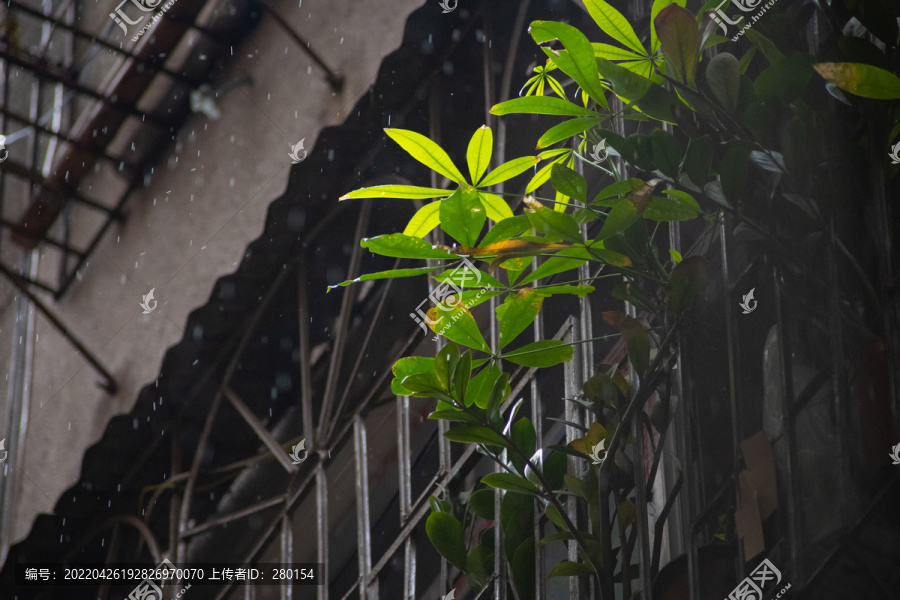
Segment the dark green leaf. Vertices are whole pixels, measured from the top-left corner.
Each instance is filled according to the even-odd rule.
[[[474,404],[479,408],[486,409],[490,399],[490,394],[496,380],[500,377],[501,373],[499,369],[496,365],[491,365],[490,367],[483,369],[471,379],[466,399],[466,406],[470,406]]]
[[[574,285],[566,284],[564,285],[560,285],[535,288],[536,293],[546,296],[558,294],[574,294],[580,298],[584,298],[595,290],[594,286],[586,285]]]
[[[514,553],[510,564],[513,584],[519,600],[534,600],[535,596],[535,578],[534,574],[535,552],[535,542],[533,537],[528,537],[519,544]]]
[[[666,175],[673,178],[677,178],[678,170],[682,157],[678,143],[673,135],[661,129],[654,129],[649,135],[652,151],[653,161],[659,170]]]
[[[450,282],[455,286],[461,288],[490,287],[505,287],[495,278],[489,274],[479,269],[473,269],[464,263],[455,269],[447,270],[434,276],[434,279],[440,282]]]
[[[509,388],[509,373],[502,373],[500,377],[495,381],[490,393],[486,410],[488,418],[494,422],[499,415],[499,407],[508,394]]]
[[[518,493],[532,495],[538,495],[539,491],[534,485],[522,477],[508,473],[493,473],[483,477],[482,480],[486,485],[496,488]]]
[[[705,285],[706,269],[705,260],[699,256],[691,256],[686,258],[674,268],[670,277],[670,283],[671,289],[669,303],[669,308],[678,314],[688,309],[702,292]]]
[[[479,421],[477,417],[471,414],[458,410],[436,410],[428,415],[428,419],[439,420],[444,420],[454,422],[465,423],[469,425],[477,425]]]
[[[452,442],[465,443],[471,443],[492,446],[506,447],[506,441],[496,432],[486,427],[464,426],[450,428],[443,436]]]
[[[656,29],[655,20],[656,17],[663,8],[673,3],[683,7],[685,4],[685,0],[654,0],[651,10],[650,20],[651,24],[651,55],[656,55],[660,45]]]
[[[562,577],[585,576],[593,576],[594,572],[592,568],[583,564],[570,561],[563,561],[552,569],[548,577]]]
[[[521,418],[513,425],[510,436],[515,446],[519,448],[525,456],[530,456],[534,454],[536,446],[536,436],[534,428],[531,422],[528,418]],[[509,457],[514,466],[520,473],[524,473],[525,465],[524,461],[516,452],[510,452]]]
[[[495,518],[494,504],[495,498],[495,491],[492,489],[480,489],[472,493],[469,499],[468,505],[475,514],[482,518],[492,520]]]
[[[470,379],[472,365],[471,350],[466,350],[461,356],[457,365],[456,371],[453,376],[454,383],[452,388],[457,400],[467,406],[470,405],[465,403],[465,399]]]
[[[533,322],[540,310],[544,296],[535,292],[532,288],[519,289],[516,293],[508,295],[502,305],[498,306],[496,310],[497,317],[500,322],[499,331],[499,349],[503,348],[512,341]]]
[[[704,136],[691,139],[686,152],[684,162],[684,168],[694,185],[702,187],[709,179],[709,172],[712,162],[714,147],[713,140],[708,136]]]
[[[642,216],[646,219],[665,222],[690,220],[698,216],[700,211],[699,206],[691,196],[683,192],[676,191],[677,195],[670,194],[666,197],[654,196],[650,204],[645,210]]]
[[[620,326],[620,330],[625,341],[629,358],[634,369],[641,376],[645,375],[649,366],[650,356],[650,350],[649,337],[647,331],[644,327],[638,320],[631,317],[626,317]]]
[[[499,222],[490,229],[485,235],[478,247],[484,247],[490,244],[507,240],[523,233],[531,229],[531,223],[526,215],[518,215]]]
[[[706,81],[715,99],[728,113],[734,113],[737,107],[740,82],[740,65],[737,59],[730,53],[722,52],[711,59],[706,68]]]
[[[431,322],[427,325],[436,333],[445,336],[450,340],[470,348],[474,348],[486,352],[491,352],[483,337],[477,324],[465,305],[461,301],[457,301],[452,306],[442,303],[430,309],[427,314]]]
[[[616,94],[624,98],[629,102],[635,105],[652,118],[669,122],[674,121],[671,106],[676,103],[676,97],[671,93],[647,78],[641,76],[602,58],[596,58],[597,66],[602,77],[610,82]],[[616,147],[613,139],[606,137],[608,143]]]
[[[523,285],[545,278],[557,273],[575,269],[583,264],[586,260],[580,259],[553,256],[548,258],[519,283]]]
[[[461,569],[465,569],[467,558],[463,527],[455,517],[445,512],[432,512],[426,522],[426,532],[431,542],[437,551],[452,564]]]
[[[411,391],[413,395],[418,395],[428,397],[442,394],[444,389],[440,381],[434,373],[421,373],[407,376],[401,379],[401,386],[406,389]]]
[[[504,354],[502,358],[516,364],[528,367],[536,367],[540,368],[549,367],[572,359],[574,349],[560,340],[540,340]]]
[[[561,489],[564,485],[564,476],[567,470],[567,458],[565,453],[553,450],[549,454],[544,462],[543,471],[544,476],[553,490]]]
[[[641,188],[645,184],[640,178],[631,178],[623,181],[614,183],[601,190],[595,197],[593,203],[598,203],[603,200],[610,198],[622,196],[632,192]]]
[[[548,236],[548,241],[562,240],[576,243],[583,242],[579,226],[572,215],[552,210],[544,206],[538,201],[526,197],[526,214],[537,233]]]
[[[634,223],[639,220],[639,216],[633,203],[624,199],[611,209],[606,218],[597,239],[603,241],[622,233],[626,230]]]
[[[411,277],[426,274],[442,267],[429,267],[389,270],[376,273],[365,274],[353,280],[348,280],[329,287],[331,289],[341,286],[346,286],[355,283],[364,281]]]
[[[551,170],[551,183],[556,191],[560,192],[583,203],[586,203],[587,191],[587,185],[584,177],[577,173],[573,170],[561,164],[554,164]],[[580,233],[574,237],[580,239]]]
[[[459,348],[453,343],[446,345],[439,350],[435,358],[434,367],[434,374],[444,390],[449,390],[449,384],[452,376],[457,366],[460,356]]]

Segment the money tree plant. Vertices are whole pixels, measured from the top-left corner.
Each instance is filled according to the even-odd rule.
[[[727,213],[735,235],[754,240],[799,272],[806,270],[805,258],[840,218],[848,177],[857,192],[874,186],[850,168],[860,159],[828,137],[841,130],[857,152],[878,154],[860,123],[876,123],[893,138],[900,130],[897,105],[887,106],[882,101],[900,98],[900,79],[887,70],[887,52],[897,48],[897,14],[889,22],[874,16],[866,1],[846,3],[842,11],[818,3],[842,37],[824,41],[814,57],[797,32],[813,12],[802,6],[779,6],[748,30],[740,43],[719,51],[728,38],[713,34],[723,24],[709,12],[691,13],[680,0],[654,0],[646,44],[623,15],[603,0],[583,0],[589,14],[612,43],[593,43],[577,28],[561,22],[533,21],[528,32],[547,58],[516,98],[492,107],[492,115],[538,114],[558,119],[537,141],[537,155],[516,158],[491,169],[494,137],[486,125],[475,131],[466,150],[467,176],[438,144],[415,132],[391,128],[385,132],[412,157],[452,183],[447,189],[390,184],[351,191],[340,200],[370,198],[426,201],[402,231],[360,241],[373,254],[431,263],[364,275],[353,281],[422,276],[434,277],[438,286],[422,323],[447,340],[435,357],[407,356],[393,365],[393,393],[438,401],[429,418],[451,422],[446,438],[455,443],[475,445],[499,467],[469,492],[432,498],[426,531],[435,548],[477,588],[490,584],[494,570],[494,528],[499,525],[513,593],[521,600],[534,598],[534,510],[544,513],[554,532],[538,542],[576,544],[579,559],[562,561],[548,575],[594,578],[602,598],[629,597],[639,568],[630,563],[637,538],[635,501],[638,485],[646,495],[653,486],[672,409],[669,393],[675,334],[692,323],[687,314],[705,286],[706,262],[703,251],[719,220]],[[583,264],[599,277],[615,277],[611,300],[629,302],[638,317],[612,310],[602,314],[611,334],[623,337],[628,355],[622,363],[597,366],[574,401],[594,419],[586,425],[567,423],[584,434],[567,445],[544,447],[528,417],[518,415],[524,400],[511,395],[510,374],[514,367],[550,368],[573,358],[573,343],[555,339],[518,343],[545,305],[561,295],[585,296],[595,292],[594,281],[578,276]],[[706,219],[698,240],[682,255],[660,240],[660,223]],[[658,434],[651,443],[649,476],[632,464],[634,421]],[[496,297],[497,343],[489,344],[475,318],[481,304]],[[878,302],[851,246],[832,237],[875,306]],[[657,520],[651,576],[658,570],[661,527],[680,487],[680,477]],[[492,187],[534,170],[522,193],[499,195]],[[615,116],[635,122],[636,132],[623,138],[608,125]],[[604,188],[592,190],[575,161],[598,174]],[[569,516],[576,505],[586,508],[587,524],[576,525]],[[438,229],[452,242],[440,245],[424,239]],[[643,408],[654,393],[660,400],[649,416]],[[579,476],[571,472],[569,456],[584,463]],[[499,516],[495,514],[494,490],[503,490]],[[854,15],[855,30],[839,28]]]

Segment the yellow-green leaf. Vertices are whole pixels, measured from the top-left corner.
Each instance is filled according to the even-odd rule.
[[[642,55],[646,55],[646,51],[641,44],[632,26],[622,14],[603,0],[583,0],[586,8],[591,16],[600,28],[609,36]]]
[[[465,184],[465,178],[454,164],[447,153],[437,144],[425,136],[413,131],[393,128],[389,128],[384,131],[406,151],[414,158],[426,166],[451,180],[461,184]]]
[[[402,185],[383,185],[359,189],[342,196],[339,200],[370,198],[422,199],[440,198],[448,196],[454,191],[449,189],[431,188]]]
[[[427,204],[419,209],[410,220],[402,234],[415,237],[422,238],[439,225],[440,221],[439,211],[441,202],[440,201]]]
[[[508,295],[502,305],[498,306],[496,310],[497,317],[500,322],[499,339],[500,350],[513,340],[533,322],[540,310],[544,296],[535,292],[533,288],[522,288],[515,293]]]
[[[499,222],[505,219],[515,216],[506,201],[498,195],[479,191],[478,196],[485,210],[487,217],[495,222]]]
[[[843,62],[838,63],[831,62],[814,64],[815,70],[824,78],[838,87],[855,95],[867,98],[883,100],[900,98],[900,78],[888,71],[868,64]]]
[[[491,351],[484,339],[474,318],[464,304],[456,298],[453,303],[444,302],[431,308],[427,313],[429,327],[436,333],[465,346],[487,352]]]
[[[479,181],[489,166],[492,154],[492,150],[493,138],[491,129],[485,125],[475,132],[470,141],[467,152],[467,161],[470,174],[473,185],[477,185]]]
[[[537,164],[542,159],[532,156],[527,156],[510,160],[491,171],[477,186],[483,188],[491,186],[508,180],[522,173]]]

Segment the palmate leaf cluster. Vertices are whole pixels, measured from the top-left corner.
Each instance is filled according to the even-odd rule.
[[[681,0],[652,1],[649,31],[641,38],[625,17],[604,0],[583,0],[599,30],[585,32],[562,22],[534,21],[528,31],[547,59],[524,85],[521,96],[492,107],[493,115],[532,114],[545,116],[554,123],[538,138],[534,155],[518,157],[493,167],[493,132],[485,125],[474,132],[465,153],[465,174],[439,144],[416,132],[389,128],[386,135],[447,183],[446,189],[390,184],[351,191],[341,200],[373,198],[426,201],[401,231],[362,240],[361,245],[376,254],[419,262],[401,269],[367,274],[349,282],[425,275],[463,290],[428,311],[429,326],[449,341],[435,357],[407,356],[393,365],[393,393],[438,400],[431,417],[453,423],[445,437],[456,443],[475,444],[501,468],[458,497],[433,497],[426,530],[436,549],[477,587],[489,583],[493,569],[494,527],[500,527],[513,590],[520,600],[534,598],[532,525],[535,510],[541,510],[556,530],[541,543],[576,542],[580,560],[560,563],[549,576],[594,576],[605,599],[619,585],[628,597],[638,568],[609,543],[616,530],[620,548],[632,548],[636,539],[634,485],[652,487],[653,481],[635,481],[629,431],[647,399],[667,380],[671,366],[670,340],[705,287],[706,265],[702,242],[682,251],[659,248],[658,224],[706,218],[705,237],[726,212],[768,250],[797,261],[799,240],[805,244],[835,218],[845,187],[830,185],[836,165],[853,164],[848,148],[835,142],[834,130],[850,119],[854,132],[865,119],[878,119],[892,140],[900,131],[900,109],[882,101],[900,99],[900,78],[890,72],[884,50],[897,47],[897,27],[873,18],[865,0],[845,5],[857,18],[857,38],[844,34],[817,58],[806,52],[807,44],[792,37],[811,11],[783,3],[747,32],[743,43],[728,45],[704,10],[694,15]],[[573,345],[554,339],[519,342],[542,310],[560,294],[583,297],[595,291],[594,281],[579,278],[580,266],[602,266],[602,276],[616,278],[610,301],[627,301],[640,311],[637,318],[612,310],[602,315],[611,335],[623,336],[628,360],[618,365],[599,365],[575,400],[593,416],[582,437],[565,446],[541,448],[530,419],[519,415],[523,400],[511,397],[510,366],[548,368],[572,359]],[[490,346],[472,312],[496,297],[497,344]],[[585,502],[590,519],[587,529],[578,530],[566,517],[571,502]],[[672,410],[665,398],[651,417],[653,428],[663,436]],[[836,136],[860,152],[879,156],[862,134]],[[603,141],[610,152],[603,165],[583,158],[589,146]],[[614,116],[637,122],[637,132],[623,138],[611,130]],[[601,189],[591,189],[576,162],[608,179]],[[586,476],[574,477],[566,471],[567,455],[587,462]],[[498,194],[494,186],[516,182],[529,175],[519,194]],[[761,218],[772,209],[784,224],[775,232]],[[450,243],[442,245],[424,239],[438,229]],[[499,515],[494,514],[494,489],[504,490]],[[620,160],[635,176],[622,180],[616,167]],[[610,101],[618,97],[625,111],[613,114]],[[601,447],[606,452],[599,467],[591,461]],[[656,463],[661,453],[662,441],[650,453]],[[538,196],[549,182],[553,197]],[[703,51],[714,46],[720,50],[711,58]],[[589,41],[601,31],[605,42]]]

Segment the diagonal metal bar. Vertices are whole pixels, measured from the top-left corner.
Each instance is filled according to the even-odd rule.
[[[223,384],[222,389],[222,393],[248,424],[264,444],[288,473],[294,473],[298,470],[289,457],[267,429],[257,418],[236,392],[230,388],[227,384]]]

